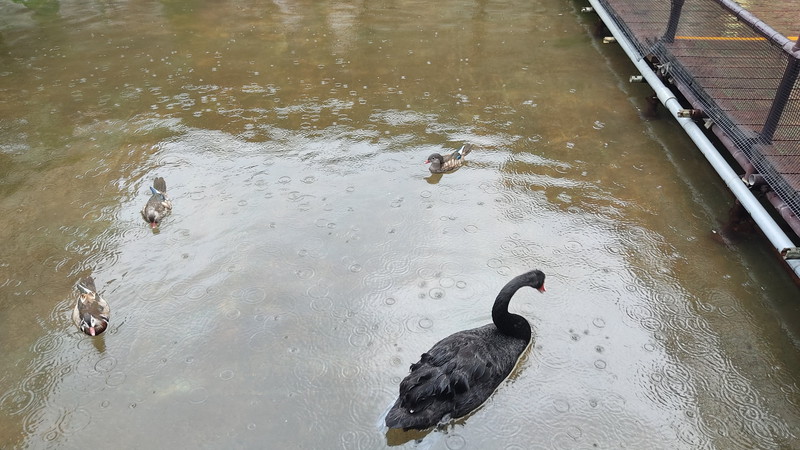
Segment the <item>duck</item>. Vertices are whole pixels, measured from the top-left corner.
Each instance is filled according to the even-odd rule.
[[[508,306],[513,296],[520,288],[528,286],[544,293],[545,274],[537,269],[514,277],[498,293],[492,308],[492,323],[476,328],[458,332],[439,341],[429,350],[421,355],[420,360],[410,366],[410,372],[400,383],[399,396],[386,415],[385,424],[389,429],[424,430],[449,420],[465,416],[483,404],[509,375],[532,340],[532,331],[529,321],[520,315],[509,313]]]
[[[110,318],[110,308],[106,300],[101,297],[96,291],[94,280],[91,275],[80,280],[76,286],[79,293],[72,315],[73,323],[84,333],[90,336],[97,336],[103,333],[107,329]]]
[[[159,226],[161,220],[172,210],[172,203],[166,193],[167,190],[165,181],[163,177],[157,177],[150,189],[152,195],[141,211],[143,217],[151,226],[154,229]]]
[[[472,149],[472,144],[466,143],[458,150],[450,154],[443,156],[438,153],[431,154],[425,162],[426,164],[430,164],[429,169],[431,173],[444,173],[452,171],[460,167],[463,163],[467,154],[469,154]]]

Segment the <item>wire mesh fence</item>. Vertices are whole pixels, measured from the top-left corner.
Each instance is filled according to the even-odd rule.
[[[800,80],[800,45],[776,31],[731,0],[599,0],[622,31],[643,57],[650,58],[684,95],[694,108],[701,110],[726,137],[723,142],[732,147],[730,151],[746,155],[753,170],[759,174],[796,216],[800,218]]]

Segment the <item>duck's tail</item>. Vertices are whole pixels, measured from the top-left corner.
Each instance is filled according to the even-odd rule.
[[[470,153],[472,149],[473,145],[469,143],[465,143],[459,150],[458,153],[463,157]]]
[[[154,179],[153,187],[161,193],[166,193],[167,189],[165,181],[163,177],[158,177]]]
[[[77,288],[81,293],[86,294],[93,293],[97,291],[95,285],[94,280],[91,276],[87,276],[79,281]]]

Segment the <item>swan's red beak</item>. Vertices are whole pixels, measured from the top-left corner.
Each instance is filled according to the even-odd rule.
[[[546,292],[546,290],[544,284],[541,284],[543,285],[539,287],[538,290],[542,293]]]

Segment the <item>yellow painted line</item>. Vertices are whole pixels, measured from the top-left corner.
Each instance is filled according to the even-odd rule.
[[[760,37],[732,37],[710,36],[676,36],[675,39],[690,40],[714,40],[737,41],[762,41],[767,39]],[[797,40],[798,36],[785,36],[791,40]]]

